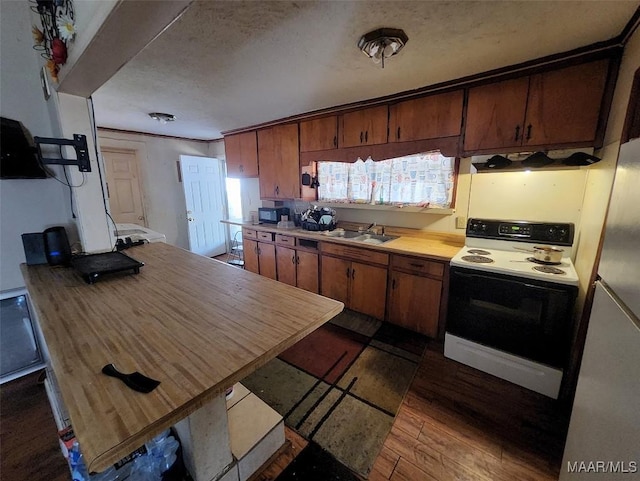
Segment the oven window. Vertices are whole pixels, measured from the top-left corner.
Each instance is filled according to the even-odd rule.
[[[454,267],[451,269],[447,331],[457,336],[522,357],[557,367],[563,367],[568,356],[570,324],[577,288],[568,286]]]

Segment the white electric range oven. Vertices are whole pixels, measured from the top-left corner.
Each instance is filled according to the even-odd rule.
[[[574,234],[574,224],[480,219],[468,219],[465,245],[451,261],[448,311],[445,338],[445,356],[553,398],[557,399],[564,370],[568,362],[573,311],[578,289],[578,278],[571,259]],[[561,261],[554,263],[535,261],[533,247],[542,244],[564,250]]]

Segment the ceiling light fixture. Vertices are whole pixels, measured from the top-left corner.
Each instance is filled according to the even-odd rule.
[[[167,122],[171,122],[176,120],[176,116],[172,114],[157,112],[153,112],[148,114],[151,118],[163,124],[166,124]]]
[[[363,35],[358,42],[358,48],[367,56],[373,59],[375,63],[382,63],[382,68],[384,68],[385,59],[397,54],[404,46],[408,41],[408,37],[403,30],[391,28],[381,28]]]

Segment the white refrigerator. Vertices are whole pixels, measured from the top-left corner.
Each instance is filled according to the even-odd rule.
[[[603,250],[598,272],[601,279],[597,284],[564,454],[559,481],[640,480],[640,211],[640,139],[635,139],[621,146],[605,231]]]

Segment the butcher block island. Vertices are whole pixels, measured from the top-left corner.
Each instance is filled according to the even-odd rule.
[[[226,473],[229,447],[224,391],[342,311],[342,303],[299,289],[163,243],[153,243],[130,249],[126,254],[145,264],[138,274],[110,274],[90,285],[72,268],[21,265],[22,272],[50,354],[50,361],[73,427],[90,471],[100,472],[139,447],[155,435],[186,418],[188,440],[181,439],[185,448],[185,462],[198,472],[192,474],[197,481],[217,478]],[[147,395],[134,391],[119,380],[100,373],[109,362],[125,373],[139,372],[161,382],[159,386]],[[211,466],[217,455],[220,459],[217,466]]]

